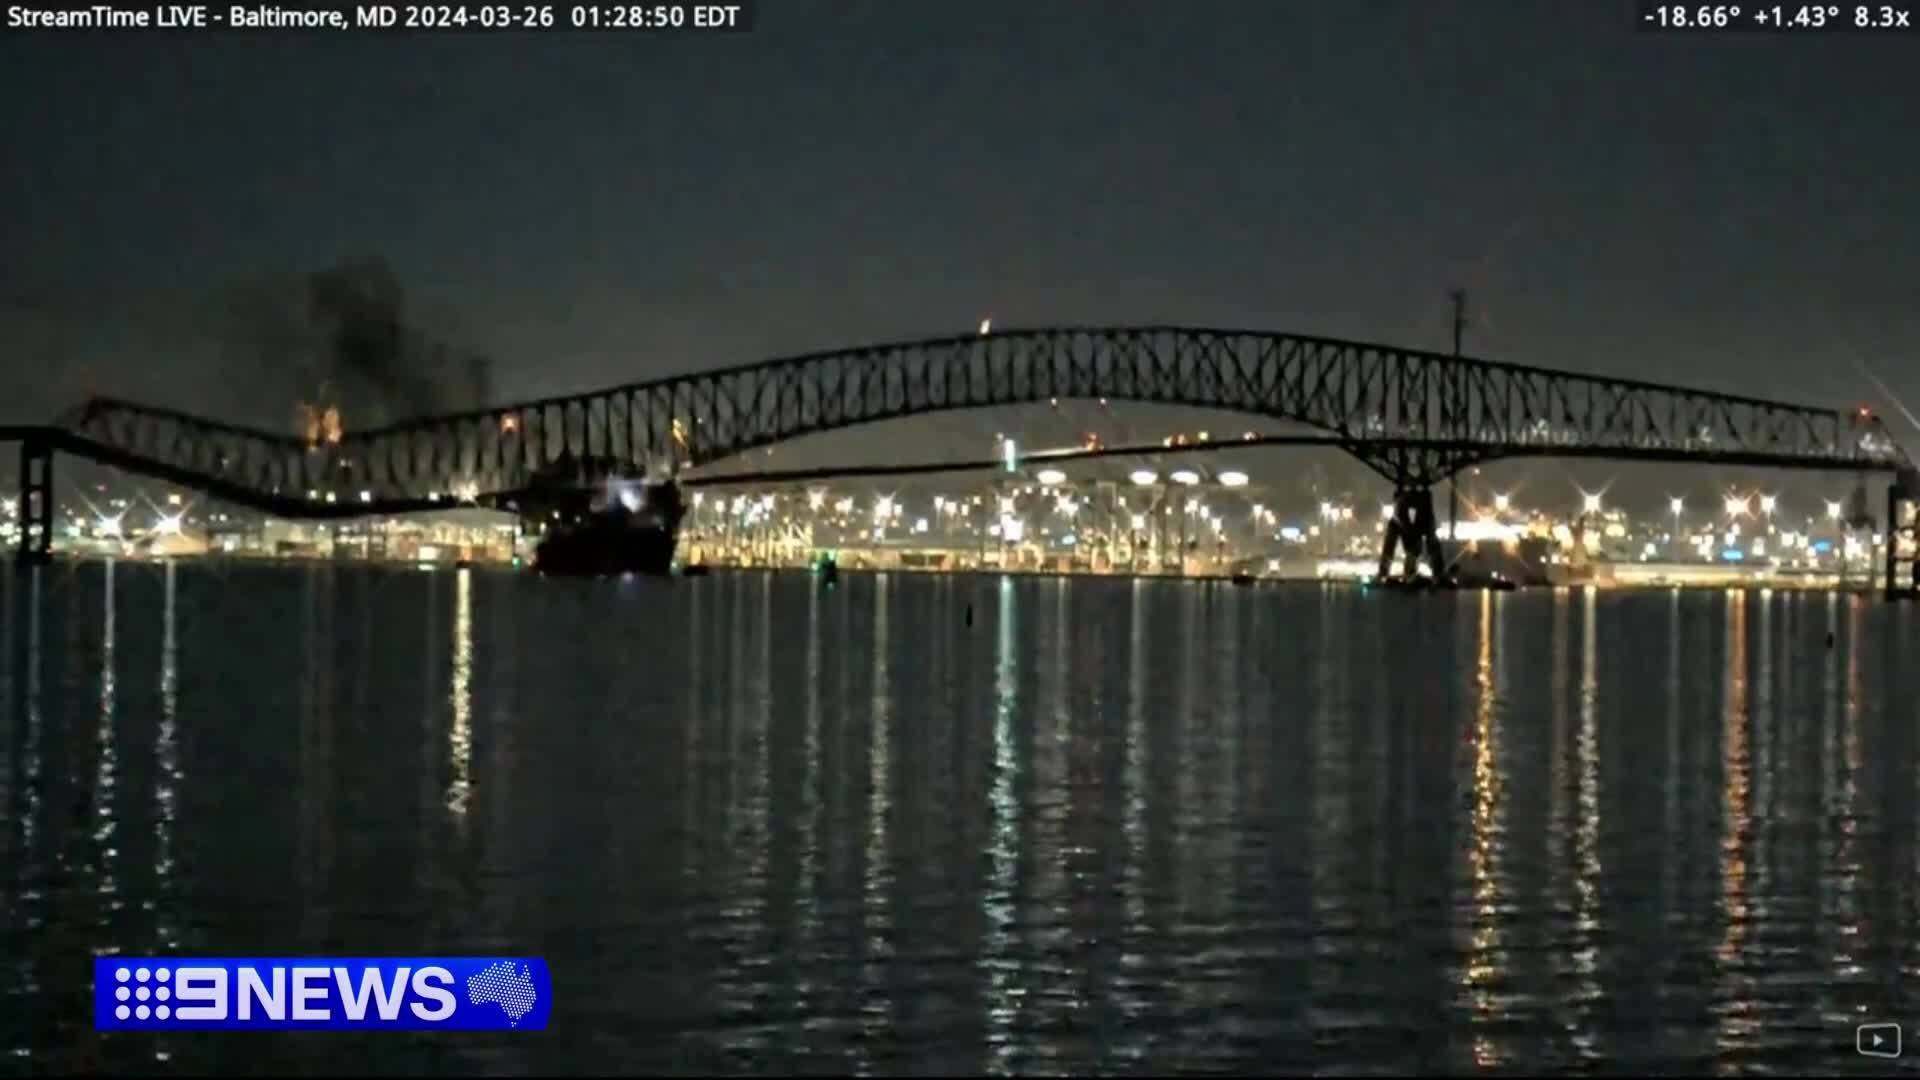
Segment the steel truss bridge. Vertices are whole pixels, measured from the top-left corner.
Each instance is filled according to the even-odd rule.
[[[1227,410],[1307,427],[1383,475],[1397,491],[1383,568],[1398,541],[1414,553],[1437,554],[1431,487],[1466,467],[1513,457],[1584,457],[1895,473],[1894,491],[1920,496],[1920,475],[1877,418],[1867,414],[1352,341],[1263,331],[1142,326],[1015,329],[825,351],[397,424],[317,443],[111,398],[91,399],[47,427],[0,432],[22,442],[22,492],[50,491],[51,456],[61,451],[166,480],[263,512],[293,518],[343,518],[445,507],[456,500],[498,506],[543,483],[598,483],[608,463],[678,473],[801,436],[922,414],[1077,399],[1104,399]],[[47,526],[21,554],[45,554],[51,531],[51,505],[29,521]]]

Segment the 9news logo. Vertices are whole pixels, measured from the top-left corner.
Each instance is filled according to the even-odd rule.
[[[529,958],[144,958],[107,957],[94,959],[96,1028],[103,1030],[285,1029],[544,1030],[551,1008],[551,985],[544,960]]]

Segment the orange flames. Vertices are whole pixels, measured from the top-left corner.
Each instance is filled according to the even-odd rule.
[[[341,441],[343,431],[340,413],[337,407],[329,406],[322,408],[302,402],[297,407],[296,426],[305,439],[310,449],[317,449],[321,444],[336,445]]]

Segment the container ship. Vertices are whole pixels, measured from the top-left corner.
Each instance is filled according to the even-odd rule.
[[[666,576],[672,572],[678,527],[686,511],[681,492],[674,480],[638,481],[613,478],[606,483],[604,490],[568,508],[554,508],[550,530],[534,551],[533,569],[538,573],[557,576],[598,577],[631,574]]]

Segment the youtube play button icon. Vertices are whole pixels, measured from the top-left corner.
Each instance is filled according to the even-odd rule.
[[[1895,1023],[1860,1024],[1856,1031],[1856,1051],[1862,1055],[1889,1058],[1898,1058],[1902,1051],[1901,1026]]]

